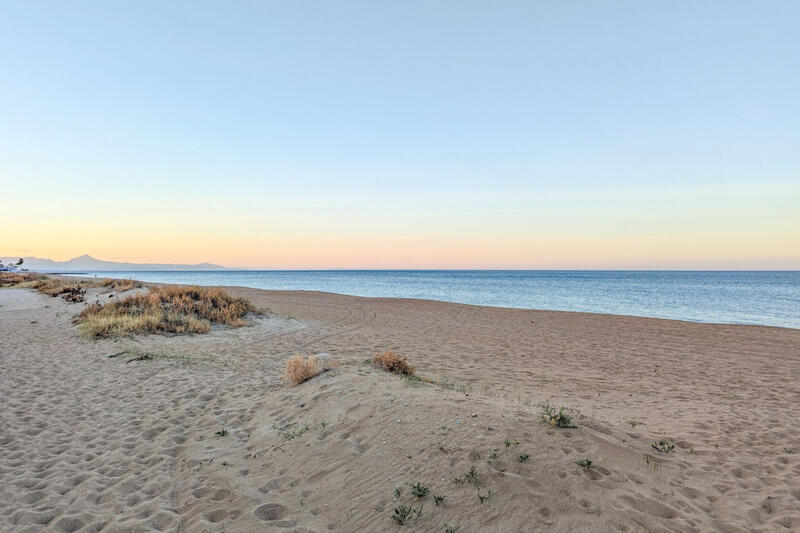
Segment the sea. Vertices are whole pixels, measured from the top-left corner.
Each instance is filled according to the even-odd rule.
[[[243,286],[261,289],[317,291],[371,297],[417,298],[478,305],[532,309],[591,312],[715,323],[748,324],[800,328],[800,271],[654,271],[438,270],[219,270],[213,271],[99,271],[82,274],[99,277],[130,278],[151,282],[216,286]]]

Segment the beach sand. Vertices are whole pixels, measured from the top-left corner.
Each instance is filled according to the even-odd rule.
[[[22,289],[0,289],[0,531],[170,531],[203,532],[445,531],[445,525],[460,526],[459,533],[538,531],[800,531],[800,330],[696,323],[593,314],[489,308],[418,300],[364,298],[318,293],[230,289],[275,313],[240,329],[215,329],[210,334],[94,341],[81,337],[71,319],[83,306]],[[279,381],[285,362],[291,355],[329,353],[339,366],[295,388]],[[422,376],[447,379],[446,386],[418,383],[377,370],[363,361],[390,347],[408,358]],[[559,429],[539,420],[542,402],[577,410],[577,429]],[[423,505],[421,516],[399,527],[390,520],[394,507]],[[131,354],[109,357],[130,347],[160,355],[153,360],[128,362]],[[408,484],[420,481],[431,491],[416,502]],[[675,444],[673,452],[661,453],[650,446],[663,438]],[[575,463],[588,457],[593,465],[587,469]],[[476,484],[464,475],[474,468]],[[433,496],[447,496],[439,507]]]

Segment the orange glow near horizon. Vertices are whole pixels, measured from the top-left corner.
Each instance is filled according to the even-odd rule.
[[[3,206],[3,213],[20,223],[13,232],[5,225],[0,257],[33,256],[64,260],[87,253],[98,259],[142,263],[212,263],[235,268],[323,269],[330,268],[509,268],[513,269],[626,268],[735,268],[800,269],[800,216],[794,206],[800,204],[797,188],[780,191],[744,191],[718,199],[703,209],[703,199],[661,199],[657,196],[585,203],[566,200],[554,207],[549,200],[516,210],[512,201],[502,207],[423,201],[402,212],[403,201],[392,205],[376,200],[368,207],[302,208],[302,201],[286,204],[240,199],[231,210],[226,203],[188,202],[180,209],[138,199],[120,200],[77,213],[61,211],[55,201],[37,200]]]

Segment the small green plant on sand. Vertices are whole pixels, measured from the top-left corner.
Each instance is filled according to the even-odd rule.
[[[391,517],[393,521],[397,524],[402,526],[410,517],[413,511],[411,507],[405,505],[401,505],[394,508],[393,513]]]
[[[396,498],[400,498],[401,496],[401,491],[400,487],[395,487],[394,492],[394,497]]]
[[[488,490],[487,494],[483,495],[481,495],[479,491],[478,494],[477,494],[481,504],[482,504],[490,497],[492,493],[491,490]]]
[[[469,471],[465,474],[465,479],[470,483],[474,485],[478,485],[478,474],[474,466],[472,466]]]
[[[651,443],[651,447],[656,450],[663,453],[669,453],[675,451],[675,445],[667,440],[662,439],[661,441]]]
[[[784,448],[785,453],[789,454],[793,454],[796,452],[792,449],[786,448]]]
[[[446,498],[446,495],[435,495],[433,496],[436,507],[438,507],[442,505]]]
[[[529,454],[520,454],[518,460],[522,463],[527,462],[529,458]]]
[[[520,445],[520,441],[514,440],[516,441],[512,441],[507,439],[504,441],[506,448],[510,448],[512,446],[518,446]]]
[[[575,462],[580,466],[589,469],[591,468],[593,463],[591,459],[587,458]]]
[[[542,421],[552,426],[560,428],[578,428],[572,416],[567,412],[566,408],[562,407],[556,411],[555,407],[548,404],[543,404],[541,407],[543,411],[541,417]]]
[[[445,523],[444,527],[445,533],[457,533],[459,529],[460,531],[461,526],[460,525],[456,526],[452,526]]]
[[[228,435],[228,431],[224,428],[220,430],[214,433],[218,436],[220,437],[224,437]]]
[[[411,489],[412,494],[418,499],[422,499],[427,495],[429,491],[429,487],[425,486],[425,485],[418,481],[418,482],[414,484],[409,482]]]
[[[643,425],[644,423],[631,420],[633,421],[628,421],[628,424],[633,428],[637,427],[639,425]]]
[[[283,438],[287,440],[291,440],[300,436],[311,429],[309,425],[305,425],[297,429],[287,430],[280,433]]]

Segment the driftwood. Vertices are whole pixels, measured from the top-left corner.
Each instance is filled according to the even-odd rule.
[[[60,294],[63,299],[69,302],[77,303],[78,302],[83,302],[85,298],[86,289],[79,285],[73,285],[69,286],[62,287]]]

